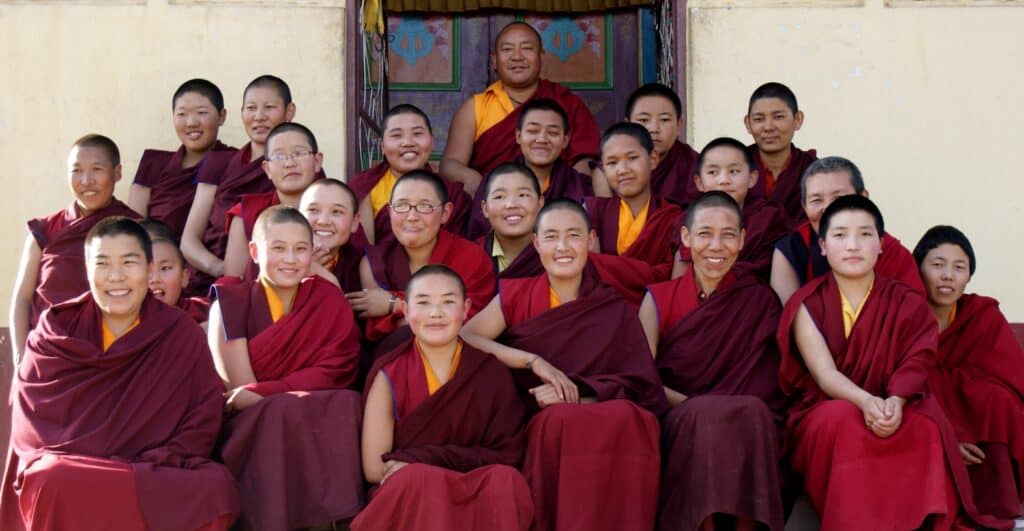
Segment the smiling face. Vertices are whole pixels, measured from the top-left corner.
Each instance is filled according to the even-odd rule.
[[[125,234],[119,234],[95,238],[88,242],[86,247],[87,273],[91,292],[105,319],[126,320],[130,321],[135,319],[148,292],[148,283],[151,273],[151,265],[147,260],[143,247],[135,237]]]
[[[309,221],[313,230],[313,242],[316,247],[329,250],[333,252],[348,242],[350,237],[358,230],[358,220],[351,198],[346,191],[336,186],[320,185],[311,187],[303,194],[299,209]]]
[[[681,117],[677,115],[674,105],[669,99],[661,96],[646,96],[637,99],[633,107],[632,112],[628,118],[630,122],[637,123],[644,126],[650,133],[654,142],[657,153],[663,158],[672,147],[679,135],[682,125]]]
[[[157,299],[172,306],[178,303],[183,288],[187,285],[189,277],[188,270],[184,268],[180,255],[174,244],[164,240],[153,240],[154,270],[148,285],[149,289]]]
[[[850,279],[859,279],[871,274],[881,250],[881,240],[872,215],[862,210],[843,210],[832,216],[827,234],[823,235],[821,243],[822,253],[827,259],[833,272],[842,277]]]
[[[174,103],[173,114],[173,125],[178,138],[190,153],[204,153],[216,143],[220,126],[224,124],[226,114],[223,109],[218,110],[208,98],[197,92],[186,92],[177,98]]]
[[[284,289],[296,288],[303,278],[308,276],[313,257],[310,233],[305,226],[294,222],[268,223],[262,237],[249,243],[251,257],[260,265],[260,276],[268,280],[273,286]]]
[[[322,169],[322,154],[314,152],[311,144],[304,133],[290,130],[276,133],[267,146],[267,159],[263,163],[263,169],[273,183],[276,190],[281,193],[293,195],[302,193],[316,178],[317,173]]]
[[[970,258],[959,245],[944,243],[929,251],[920,265],[919,271],[924,282],[929,303],[934,307],[944,308],[954,305],[962,295],[971,277],[970,268]]]
[[[381,142],[382,153],[394,173],[399,176],[411,171],[425,168],[433,149],[434,139],[422,117],[413,113],[403,113],[390,117],[385,124],[384,132]]]
[[[698,190],[702,192],[721,191],[729,194],[742,207],[750,189],[756,184],[757,174],[748,164],[744,153],[731,146],[718,146],[705,153],[700,173],[695,178]]]
[[[417,248],[430,244],[435,241],[442,225],[447,221],[452,207],[451,203],[442,204],[437,192],[430,183],[419,180],[404,180],[396,184],[392,192],[390,215],[391,226],[396,238],[405,248]],[[426,213],[420,212],[416,207],[429,204],[433,211]],[[402,209],[409,206],[409,211],[404,213],[397,212],[395,208]]]
[[[753,138],[760,151],[764,153],[776,153],[784,150],[790,146],[795,132],[799,130],[803,121],[803,114],[800,110],[794,114],[788,105],[782,99],[771,97],[757,99],[751,106],[749,114],[744,118],[745,126]]]
[[[294,116],[294,104],[285,104],[279,93],[274,88],[257,86],[249,89],[245,94],[241,113],[241,117],[246,133],[254,144],[265,144],[267,137],[272,129],[280,123],[291,121]]]
[[[553,165],[569,143],[569,137],[565,132],[565,127],[559,114],[553,111],[538,109],[529,112],[524,118],[522,130],[517,129],[515,134],[516,142],[519,145],[525,161],[530,164],[537,167],[549,167]]]
[[[572,279],[580,276],[588,259],[588,250],[596,237],[593,232],[587,230],[586,222],[578,212],[567,209],[555,209],[548,212],[538,220],[537,230],[532,239],[543,266],[551,279]]]
[[[531,233],[538,213],[543,203],[543,198],[536,193],[528,175],[516,172],[511,172],[492,177],[488,194],[482,204],[483,211],[495,233],[503,237],[510,238],[523,237]]]
[[[492,61],[499,78],[505,86],[515,88],[525,88],[537,83],[540,76],[542,48],[535,32],[521,24],[513,24],[503,30],[496,43],[496,48],[492,56]]]
[[[635,197],[643,193],[648,188],[652,169],[657,165],[657,157],[654,153],[650,153],[632,136],[625,134],[616,134],[606,140],[601,149],[601,160],[603,169],[609,185],[618,196],[624,199]]]
[[[820,173],[808,177],[805,181],[805,190],[804,209],[812,228],[817,232],[819,228],[819,222],[826,208],[839,197],[857,193],[851,182],[850,176],[846,170]]]
[[[68,159],[68,169],[69,185],[79,208],[85,213],[93,212],[108,205],[112,199],[116,182],[121,179],[121,168],[119,164],[114,166],[105,150],[98,147],[84,147],[76,146],[71,149]]]
[[[745,233],[740,226],[740,220],[732,209],[718,206],[706,206],[695,214],[691,228],[681,227],[681,241],[690,250],[693,267],[701,286],[708,288],[716,286],[729,271],[735,262],[742,247]]]
[[[417,278],[406,295],[405,316],[415,337],[421,345],[433,347],[444,347],[456,341],[462,325],[468,317],[471,301],[466,298],[455,279],[443,274],[431,274]]]

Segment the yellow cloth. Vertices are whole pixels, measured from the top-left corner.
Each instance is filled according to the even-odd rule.
[[[265,291],[272,320],[275,323],[285,315],[285,311],[283,301],[281,300],[265,278],[260,277],[260,281]]]
[[[618,223],[617,252],[621,255],[634,243],[642,231],[647,219],[650,202],[650,198],[638,215],[634,218],[630,209],[626,202],[620,199],[620,206]]]
[[[497,259],[498,271],[499,273],[505,270],[508,266],[509,262],[503,249],[496,235],[493,238],[493,242],[491,256]]]
[[[840,289],[840,293],[843,316],[845,337],[848,338],[854,325],[866,303],[871,293],[873,286],[873,278],[858,308],[854,309],[846,297]]]
[[[416,350],[419,352],[424,367],[428,390],[429,395],[433,395],[443,384],[438,378],[431,367],[429,362],[419,349]],[[450,381],[453,377],[460,361],[463,344],[460,339],[457,343],[456,349],[452,359],[451,365],[445,382]]]
[[[473,97],[476,132],[474,141],[490,128],[505,119],[515,108],[508,94],[499,80],[488,87],[484,92],[476,94]]]
[[[392,192],[397,180],[397,178],[389,168],[370,192],[370,200],[374,216],[378,215],[385,206],[389,204]]]
[[[951,325],[953,322],[956,316],[957,310],[957,306],[958,305],[954,304],[951,311],[948,319],[947,326]]]
[[[549,305],[551,310],[561,305],[561,301],[558,295],[552,287],[549,287]]]
[[[101,322],[102,332],[102,348],[105,353],[118,337],[115,337],[112,331],[110,330],[105,322]],[[140,319],[138,316],[131,325],[126,329],[122,335],[126,334],[140,324]]]

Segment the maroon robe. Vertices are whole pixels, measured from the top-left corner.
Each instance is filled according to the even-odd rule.
[[[651,195],[646,221],[639,236],[622,255],[646,262],[654,266],[659,278],[668,278],[680,243],[679,229],[683,213],[679,207],[659,196]],[[617,246],[619,223],[620,199],[616,197],[609,198],[591,197],[586,199],[585,206],[599,240],[601,252],[605,254],[618,255]]]
[[[193,167],[183,168],[182,163],[186,155],[185,147],[181,146],[176,152],[151,149],[144,150],[133,183],[150,189],[150,197],[147,209],[147,216],[165,223],[179,240],[183,232],[191,205],[194,199],[198,174],[206,159]],[[210,152],[232,152],[236,149],[217,141],[215,145],[210,148]]]
[[[649,287],[660,320],[657,363],[663,384],[689,397],[662,419],[663,464],[660,496],[659,529],[697,530],[706,519],[717,513],[753,519],[773,530],[782,531],[784,523],[780,484],[778,448],[785,407],[778,385],[779,354],[775,338],[781,307],[773,290],[760,279],[748,273],[729,274],[705,301],[700,302],[692,266],[685,276]]]
[[[570,164],[559,158],[555,162],[550,175],[548,188],[541,193],[546,202],[563,198],[582,203],[585,198],[594,195],[591,177],[575,170]],[[485,189],[485,182],[481,182],[471,203],[475,206],[471,213],[467,234],[469,239],[476,239],[491,230],[490,222],[484,215],[480,205],[487,199],[484,195]],[[514,161],[525,165],[522,155],[518,155]]]
[[[584,157],[597,158],[599,153],[600,131],[593,116],[581,98],[562,85],[540,78],[537,88],[532,96],[524,102],[542,98],[553,99],[565,110],[570,120],[570,145],[561,153],[561,158],[572,165]],[[470,167],[485,177],[500,164],[514,160],[521,152],[519,145],[515,141],[515,135],[522,104],[501,121],[480,134],[474,143],[472,156],[469,162]]]
[[[357,373],[359,343],[358,330],[349,303],[333,285],[315,275],[302,280],[289,313],[273,323],[263,284],[251,281],[229,286],[215,285],[212,292],[220,306],[227,340],[246,338],[251,365],[257,381],[244,387],[266,398],[236,415],[227,423],[219,455],[239,480],[242,503],[242,523],[249,529],[295,529],[353,517],[364,504],[358,431],[361,420],[361,401],[358,393],[347,389],[354,384]]]
[[[192,320],[198,324],[204,323],[208,321],[210,302],[206,297],[187,297],[181,296],[177,302],[176,306],[184,311]]]
[[[699,153],[686,143],[676,140],[665,156],[654,169],[651,175],[651,185],[652,194],[663,197],[684,208],[697,199],[702,193],[697,189],[695,178]]]
[[[141,218],[137,213],[119,200],[112,198],[111,204],[83,217],[76,202],[72,202],[67,208],[45,217],[28,220],[28,229],[41,251],[37,284],[32,302],[29,327],[34,328],[42,312],[50,306],[69,300],[89,291],[90,287],[87,279],[84,248],[86,235],[97,223],[110,216],[123,216],[137,220]]]
[[[594,267],[587,265],[578,298],[550,310],[549,285],[546,273],[534,278],[501,280],[499,291],[507,328],[500,340],[503,344],[537,354],[566,374],[579,387],[581,398],[596,398],[600,404],[556,404],[543,409],[533,417],[528,426],[528,447],[523,471],[532,489],[536,515],[534,530],[574,528],[595,530],[652,529],[655,519],[659,463],[657,414],[663,413],[668,407],[636,310],[609,287],[600,284]],[[514,375],[521,393],[542,383],[530,370],[515,370]]]
[[[787,234],[786,225],[786,220],[781,208],[776,204],[761,198],[747,200],[742,210],[743,224],[745,231],[744,243],[736,262],[736,267],[752,271],[764,279],[770,279],[771,264],[776,242]],[[683,261],[688,262],[692,261],[689,248],[682,246],[680,250],[680,255]]]
[[[936,366],[929,371],[929,386],[955,429],[958,441],[980,445],[986,455],[982,464],[968,467],[975,493],[975,501],[979,508],[1003,518],[1012,518],[1019,515],[1024,487],[1021,465],[1024,461],[1024,352],[994,298],[965,293],[959,300],[954,320],[940,335]]]
[[[362,289],[359,269],[361,260],[364,255],[363,250],[354,246],[351,240],[338,249],[338,258],[333,267],[330,271],[337,279],[343,292],[346,293],[358,291]]]
[[[465,191],[461,183],[446,182],[449,201],[453,203],[453,209],[448,221],[442,227],[454,234],[461,235],[465,234],[471,211],[474,210],[472,198]],[[376,166],[352,176],[347,183],[356,195],[357,205],[365,199],[389,169],[387,162],[382,162]],[[394,240],[394,234],[391,227],[389,207],[385,206],[376,215],[374,219],[374,230],[375,244],[379,245]],[[355,245],[361,247],[369,246],[362,225],[353,237]],[[429,166],[423,169],[434,172]]]
[[[760,151],[755,143],[747,147],[755,160],[756,168],[759,173],[759,178],[749,197],[766,197],[782,206],[787,218],[788,227],[792,228],[807,220],[802,202],[800,182],[805,171],[817,158],[815,149],[804,151],[791,144],[791,156],[781,174],[774,176],[775,181],[771,196],[767,197],[765,183],[766,169],[760,155]]]
[[[71,300],[54,306],[43,315],[39,326],[30,333],[17,377],[13,415],[12,448],[5,477],[2,508],[4,529],[20,529],[18,509],[34,529],[70,529],[87,522],[91,525],[170,530],[196,529],[218,521],[223,530],[239,512],[236,486],[226,467],[209,460],[221,423],[223,390],[201,329],[183,312],[147,296],[140,310],[139,323],[102,351],[102,314],[89,292]]]
[[[784,236],[776,242],[775,248],[781,252],[793,268],[801,286],[831,270],[827,258],[822,255],[818,235],[811,227],[809,222],[804,222],[795,230]],[[919,274],[916,262],[912,254],[902,245],[900,241],[888,233],[883,233],[881,243],[881,251],[874,269],[880,275],[903,282],[921,294],[925,295],[925,288]]]
[[[491,355],[465,344],[453,377],[432,395],[428,394],[424,364],[411,339],[376,361],[367,378],[367,393],[378,372],[384,372],[394,400],[395,421],[393,447],[382,459],[410,463],[386,481],[373,495],[371,503],[352,523],[352,529],[409,529],[442,531],[469,527],[503,530],[527,530],[534,515],[528,485],[515,467],[521,465],[525,440],[522,430],[525,412],[508,369]]]
[[[489,303],[495,292],[496,283],[490,260],[480,247],[441,228],[438,234],[434,248],[427,263],[447,265],[460,276],[465,284],[467,297],[472,303],[468,316],[472,317]],[[367,248],[366,255],[375,281],[381,288],[401,296],[412,274],[409,265],[409,258],[404,248],[395,238],[386,243]],[[396,313],[385,316],[367,319],[367,337],[372,340],[382,339],[399,329],[398,323],[402,316]]]
[[[831,273],[809,283],[794,294],[784,308],[777,336],[782,356],[780,380],[783,391],[792,396],[787,425],[787,447],[795,470],[803,474],[805,491],[821,518],[823,529],[910,529],[922,526],[926,519],[938,529],[949,529],[955,524],[960,506],[980,526],[1011,529],[1014,525],[979,513],[974,507],[972,487],[956,441],[956,434],[934,398],[927,394],[927,372],[934,366],[937,335],[935,319],[924,298],[905,284],[877,275],[848,338],[845,337],[839,288]],[[821,390],[806,367],[793,339],[793,324],[800,307],[805,307],[828,345],[838,371],[867,392],[880,397],[899,396],[907,399],[900,428],[889,438],[879,438],[865,427],[861,409],[846,400],[832,399]]]
[[[247,143],[242,149],[232,152],[214,152],[207,156],[209,163],[203,165],[198,174],[197,182],[215,185],[217,188],[208,226],[203,237],[204,246],[213,254],[223,258],[227,242],[228,211],[246,194],[264,193],[274,191],[274,185],[262,169],[263,157],[251,160],[251,143]]]
[[[256,222],[260,213],[272,206],[281,204],[276,189],[268,192],[243,195],[238,203],[228,210],[226,215],[225,230],[230,235],[230,226],[236,216],[242,219],[244,231],[247,242],[251,241]],[[248,279],[257,279],[259,272],[259,266],[251,258],[247,263],[243,278]]]

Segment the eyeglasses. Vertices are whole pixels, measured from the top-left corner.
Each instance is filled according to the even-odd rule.
[[[268,156],[269,160],[278,163],[282,163],[289,160],[296,161],[304,160],[315,153],[314,151],[303,149],[299,149],[290,154],[282,152],[275,152]]]
[[[407,214],[414,208],[419,214],[429,214],[435,211],[439,206],[429,203],[421,203],[414,205],[407,203],[400,203],[396,204],[390,205],[391,210],[396,213],[403,214]]]

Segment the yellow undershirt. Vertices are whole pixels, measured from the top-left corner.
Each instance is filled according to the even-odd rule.
[[[260,278],[260,282],[264,289],[268,303],[268,305],[273,322],[276,322],[285,315],[285,311],[283,302],[276,293],[265,278],[261,276]]]
[[[503,249],[496,235],[493,238],[493,242],[491,256],[497,259],[498,271],[499,273],[505,270],[508,266],[509,262]]]
[[[618,254],[623,254],[636,240],[642,231],[647,219],[650,202],[650,198],[638,215],[634,219],[631,210],[625,201],[620,199],[620,205],[618,221],[618,225],[617,250]]]
[[[551,310],[561,305],[561,301],[558,295],[552,287],[549,287],[549,306]]]
[[[500,80],[492,84],[483,92],[473,96],[474,111],[476,131],[474,141],[490,128],[503,120],[514,111],[514,105]]]
[[[389,168],[374,187],[370,190],[370,200],[374,216],[378,215],[385,206],[389,204],[392,192],[397,180],[396,176]]]
[[[419,349],[418,350],[425,370],[428,392],[431,396],[444,384],[440,381],[434,372],[429,362]],[[455,373],[461,358],[461,353],[464,345],[460,339],[457,344],[447,376],[446,382],[451,381]]]
[[[947,326],[951,325],[953,322],[955,318],[957,311],[957,306],[954,302],[954,304],[952,308],[948,319]]]
[[[110,330],[105,322],[101,322],[102,334],[102,343],[103,351],[106,352],[109,348],[120,336],[115,337],[112,331]],[[129,327],[121,334],[122,336],[126,334],[140,324],[140,319],[138,316]]]
[[[844,329],[845,337],[849,337],[853,327],[861,312],[865,306],[873,287],[873,278],[858,308],[854,309],[841,290],[839,290],[841,300],[844,324]]]

